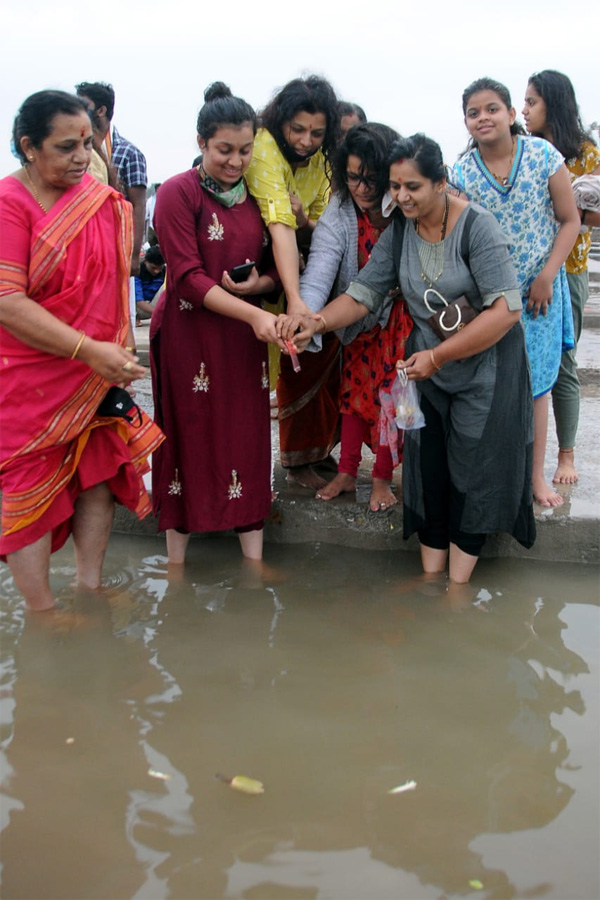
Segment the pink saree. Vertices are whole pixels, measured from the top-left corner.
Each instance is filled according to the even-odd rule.
[[[138,429],[122,419],[96,417],[97,407],[111,385],[82,362],[59,357],[31,348],[0,327],[0,486],[3,492],[0,556],[29,545],[51,530],[53,551],[62,546],[71,531],[70,522],[78,494],[105,481],[117,499],[142,517],[151,510],[142,476],[148,470],[147,457],[164,437],[147,415]],[[0,181],[0,296],[23,292],[58,318],[97,340],[125,344],[129,319],[128,278],[131,249],[131,214],[129,204],[116,192],[86,175],[81,184],[68,190],[46,215],[19,181],[11,176]]]

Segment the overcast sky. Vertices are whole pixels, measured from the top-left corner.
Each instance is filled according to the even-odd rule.
[[[68,0],[3,0],[0,35],[0,177],[10,173],[18,166],[9,149],[13,118],[23,99],[43,87],[71,90],[78,81],[111,81],[116,91],[115,126],[147,155],[149,181],[160,181],[189,167],[196,153],[195,124],[205,87],[214,80],[224,80],[234,92],[259,109],[291,78],[316,72],[330,80],[340,98],[360,103],[371,120],[383,122],[408,135],[421,130],[440,142],[447,162],[451,164],[467,142],[461,107],[461,91],[474,79],[487,74],[507,84],[519,114],[529,74],[554,67],[572,78],[585,122],[600,121],[600,76],[596,53],[600,28],[600,4],[585,4],[585,19],[575,22],[575,9],[555,0],[507,0],[487,8],[482,0],[468,0],[460,4],[390,0],[323,0],[292,4],[283,0],[226,0],[222,2],[107,0],[93,6]]]

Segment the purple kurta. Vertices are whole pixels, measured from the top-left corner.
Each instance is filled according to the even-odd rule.
[[[227,209],[202,188],[195,169],[166,180],[158,193],[154,224],[167,265],[167,286],[151,322],[151,357],[156,420],[167,437],[152,459],[153,506],[161,530],[175,528],[185,532],[219,531],[250,525],[266,518],[271,507],[269,387],[267,345],[257,339],[248,324],[218,314],[202,306],[206,292],[221,281],[222,272],[251,259],[260,265],[268,240],[258,208],[250,195],[244,202]],[[261,297],[247,298],[259,306]]]

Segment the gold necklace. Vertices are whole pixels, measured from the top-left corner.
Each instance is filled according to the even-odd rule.
[[[39,195],[35,184],[29,172],[29,168],[26,163],[25,167],[25,173],[33,192],[35,200],[44,212],[47,213],[48,211],[42,202]]]
[[[508,175],[504,177],[500,177],[490,168],[489,170],[496,182],[505,188],[509,185],[512,168],[515,155],[517,142],[515,137],[513,135],[512,140],[512,147],[511,154],[508,167]]]

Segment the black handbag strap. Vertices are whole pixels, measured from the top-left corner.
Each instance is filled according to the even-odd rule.
[[[478,214],[473,208],[470,208],[467,214],[461,240],[461,256],[469,268],[470,248],[470,234],[472,225]]]

